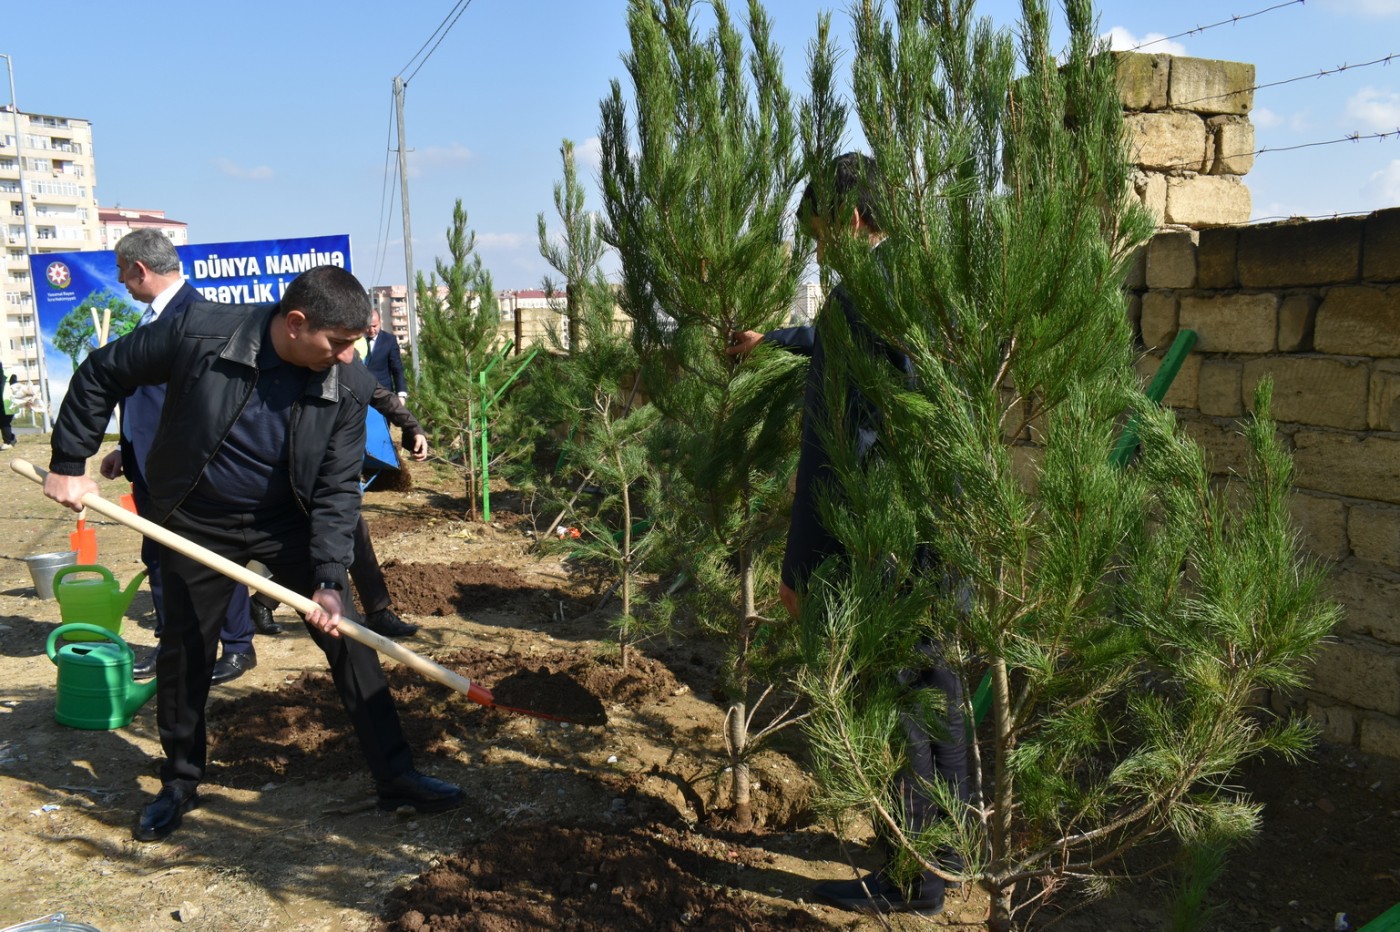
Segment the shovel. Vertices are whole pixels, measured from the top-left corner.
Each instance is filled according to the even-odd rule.
[[[304,614],[320,608],[310,598],[286,588],[187,539],[124,509],[94,493],[89,493],[82,499],[85,506],[209,567],[255,591],[263,593]],[[342,616],[338,629],[342,635],[366,645],[425,676],[462,694],[472,701],[486,707],[537,718],[586,724],[597,724],[596,716],[585,711],[581,717],[498,704],[488,689]],[[14,471],[42,485],[47,472],[23,459],[13,459],[10,465]]]

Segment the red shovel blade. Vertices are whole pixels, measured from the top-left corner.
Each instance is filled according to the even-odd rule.
[[[77,529],[70,534],[70,548],[77,552],[77,563],[85,565],[92,565],[97,563],[97,542],[95,529],[87,529],[85,519],[78,519],[77,524]]]

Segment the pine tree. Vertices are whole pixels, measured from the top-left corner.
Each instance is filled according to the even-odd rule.
[[[602,103],[603,180],[609,240],[619,251],[622,265],[621,304],[632,321],[647,393],[660,415],[653,441],[653,463],[661,472],[666,512],[653,515],[695,584],[690,595],[698,619],[727,638],[731,651],[728,716],[724,730],[736,822],[747,827],[752,819],[748,761],[757,740],[783,718],[753,725],[762,698],[755,667],[762,653],[754,646],[768,635],[758,593],[775,592],[773,549],[783,532],[781,509],[795,446],[793,432],[800,361],[774,354],[742,363],[722,351],[731,332],[772,326],[784,317],[809,254],[786,241],[789,205],[803,172],[794,111],[766,14],[757,2],[749,3],[747,41],[720,0],[708,4],[715,26],[703,39],[697,32],[692,0],[631,0],[627,11],[632,48],[625,60],[633,91],[633,124],[619,81]]]
[[[420,273],[416,284],[418,305],[422,320],[420,331],[420,370],[416,376],[415,401],[437,447],[460,452],[466,462],[466,496],[473,521],[478,517],[479,476],[482,464],[478,464],[479,417],[485,393],[495,391],[495,383],[481,384],[481,374],[488,368],[498,336],[500,314],[490,274],[475,251],[475,233],[468,228],[468,216],[460,199],[455,203],[452,223],[447,232],[450,263],[437,259],[436,272],[425,279]],[[439,278],[447,291],[439,297]]]
[[[561,309],[568,321],[568,353],[552,334],[556,354],[531,382],[532,406],[562,419],[568,439],[560,460],[566,476],[577,483],[554,525],[568,514],[570,527],[582,531],[581,539],[566,538],[566,545],[584,557],[609,565],[617,577],[622,611],[612,624],[618,635],[622,668],[627,670],[634,644],[653,628],[635,611],[640,601],[635,582],[649,538],[650,522],[644,517],[645,503],[655,495],[657,472],[648,457],[648,440],[658,412],[654,407],[637,405],[638,358],[625,321],[616,318],[614,294],[599,265],[607,247],[601,237],[601,218],[585,208],[585,194],[576,174],[573,142],[566,139],[561,146],[564,179],[554,187],[554,202],[564,229],[559,240],[551,240],[543,213],[538,218],[540,254],[564,277],[565,304]],[[580,489],[588,484],[602,493],[578,503]],[[552,296],[560,287],[547,276],[542,288]]]
[[[1268,417],[1268,387],[1263,385],[1245,431],[1254,457],[1248,474],[1216,489],[1198,447],[1139,393],[1121,283],[1131,253],[1150,234],[1150,221],[1131,195],[1112,56],[1100,54],[1089,0],[1065,0],[1069,45],[1057,61],[1049,45],[1050,17],[1042,0],[1024,0],[1017,43],[974,16],[972,0],[899,0],[891,22],[868,0],[855,12],[854,103],[879,172],[877,202],[887,237],[875,252],[853,236],[834,244],[827,256],[871,331],[912,359],[914,383],[871,363],[837,314],[823,328],[832,372],[830,441],[840,482],[824,514],[848,555],[824,568],[803,606],[804,676],[816,760],[832,807],[863,810],[900,851],[904,873],[933,869],[981,885],[991,894],[990,928],[1004,929],[1062,888],[1100,890],[1118,873],[1126,849],[1168,837],[1195,851],[1228,846],[1254,831],[1259,809],[1230,783],[1242,760],[1268,749],[1295,756],[1307,748],[1310,729],[1297,721],[1275,721],[1257,707],[1261,691],[1298,684],[1309,656],[1338,617],[1321,593],[1321,574],[1300,558],[1287,514],[1292,467]],[[968,718],[974,688],[986,674],[990,708],[972,746],[974,802],[961,806],[946,786],[929,787],[949,816],[916,833],[888,789],[903,763],[902,719],[912,715],[939,726],[938,696],[904,691],[897,677],[932,640],[964,681]],[[878,457],[859,461],[845,445],[842,400],[852,385],[870,397],[881,416]],[[1140,412],[1141,456],[1126,470],[1108,462],[1111,446],[1129,410]],[[948,850],[960,851],[966,867],[952,871]],[[931,572],[918,557],[931,550],[940,562]]]

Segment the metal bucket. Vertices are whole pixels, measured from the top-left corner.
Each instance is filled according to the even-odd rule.
[[[101,932],[97,928],[89,924],[67,921],[64,913],[57,913],[49,916],[5,927],[0,932]]]
[[[37,595],[43,599],[51,599],[55,598],[54,585],[54,577],[60,568],[77,564],[77,551],[70,550],[33,555],[23,558],[29,569]]]

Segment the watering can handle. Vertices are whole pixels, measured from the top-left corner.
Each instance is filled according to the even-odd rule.
[[[254,591],[263,593],[304,614],[317,610],[318,606],[308,597],[288,589],[177,534],[126,510],[94,493],[82,497],[85,506],[213,569]],[[343,635],[364,644],[427,677],[465,695],[470,700],[485,706],[495,706],[494,699],[489,690],[454,672],[346,618],[341,619],[338,630]],[[12,470],[40,484],[44,482],[46,471],[21,458],[10,461]]]
[[[129,657],[134,659],[134,653],[126,642],[119,636],[107,629],[96,625],[85,623],[69,623],[61,625],[52,631],[47,641],[45,651],[50,660],[56,664],[57,642],[66,632],[77,631],[101,635],[118,646]]]
[[[68,576],[78,572],[88,572],[101,574],[107,581],[115,582],[115,578],[109,569],[103,566],[94,564],[76,564],[62,567],[54,574],[53,584],[56,588],[60,581]]]

